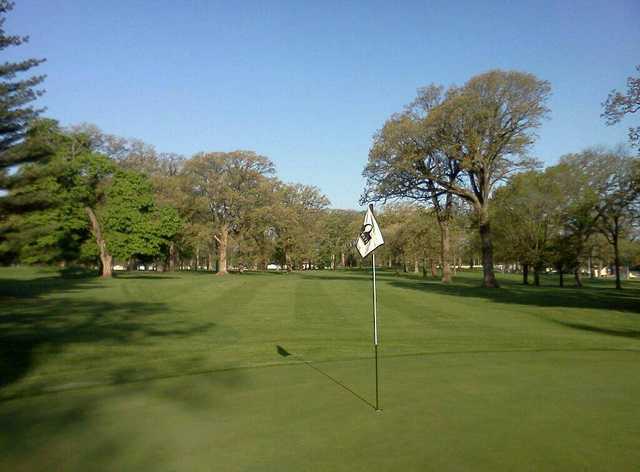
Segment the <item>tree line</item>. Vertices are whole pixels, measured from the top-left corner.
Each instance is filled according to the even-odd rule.
[[[0,247],[0,262],[13,263],[98,266],[102,276],[109,277],[115,265],[133,269],[141,264],[159,270],[211,270],[223,275],[231,269],[265,270],[270,264],[286,270],[361,266],[353,246],[363,218],[359,211],[331,209],[327,198],[317,187],[278,180],[272,161],[252,151],[204,152],[187,157],[158,151],[149,144],[104,133],[94,125],[63,127],[32,104],[42,93],[43,75],[21,76],[42,63],[42,59],[29,59],[0,66]],[[414,101],[389,118],[375,135],[364,171],[366,186],[360,200],[385,204],[379,216],[386,242],[378,260],[388,267],[440,277],[447,284],[459,268],[482,266],[484,287],[496,287],[495,266],[520,270],[527,284],[531,272],[536,285],[542,273],[554,268],[563,286],[565,274],[571,274],[579,287],[582,274],[610,264],[615,268],[617,288],[621,287],[621,266],[638,264],[638,227],[640,175],[639,159],[624,148],[591,148],[561,157],[558,164],[545,169],[530,154],[539,127],[549,114],[550,83],[525,72],[494,70],[471,78],[462,86],[431,85],[420,89]],[[613,90],[603,104],[603,116],[611,126],[639,110],[640,79],[628,78],[626,94]],[[14,4],[0,0],[0,50],[20,45],[29,39],[4,33],[4,20]],[[631,146],[638,145],[637,128],[629,128]]]
[[[153,147],[142,142],[104,134],[95,127],[87,125],[63,129],[53,119],[34,120],[23,141],[13,146],[11,152],[24,162],[37,151],[39,158],[34,162],[26,162],[3,180],[8,193],[3,199],[4,214],[0,247],[4,262],[14,262],[66,265],[99,263],[101,275],[109,277],[115,264],[133,268],[142,263],[159,270],[192,269],[210,269],[223,276],[231,268],[265,269],[270,262],[289,269],[346,265],[353,254],[351,241],[357,233],[356,218],[359,212],[328,209],[329,201],[317,188],[309,185],[284,183],[276,177],[273,163],[267,158],[250,151],[199,153],[189,158],[156,152]]]
[[[620,289],[621,242],[637,242],[640,186],[640,161],[623,147],[614,150],[594,148],[561,157],[558,165],[540,171],[541,164],[529,154],[537,131],[549,112],[546,104],[551,91],[550,84],[526,72],[494,70],[474,77],[462,86],[445,87],[434,84],[420,89],[415,99],[401,111],[391,116],[375,136],[364,173],[368,183],[360,201],[412,201],[431,209],[439,228],[442,282],[451,280],[451,225],[456,213],[467,215],[470,230],[474,230],[481,255],[484,288],[498,287],[494,271],[495,255],[520,265],[527,284],[529,269],[533,270],[535,283],[539,283],[539,274],[551,266],[559,272],[561,286],[566,272],[573,273],[577,286],[581,286],[580,275],[591,244],[601,235],[612,246],[617,285]],[[612,92],[606,102],[604,115],[620,119],[621,94]],[[635,82],[629,81],[630,92],[623,97],[633,97]],[[634,144],[635,134],[631,128],[630,137]],[[636,111],[627,107],[625,113]]]

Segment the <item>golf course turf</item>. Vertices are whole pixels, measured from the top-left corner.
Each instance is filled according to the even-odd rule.
[[[543,287],[522,286],[517,276],[500,275],[501,289],[480,289],[478,273],[459,273],[450,286],[431,279],[379,272],[378,299],[380,320],[382,412],[375,412],[370,273],[363,271],[314,271],[294,273],[247,273],[218,277],[209,273],[126,273],[109,279],[30,268],[2,268],[0,274],[0,471],[255,470],[371,470],[636,470],[640,462],[640,282],[626,282],[624,291],[615,291],[611,280],[586,281],[584,289],[558,288],[554,277],[543,278]]]

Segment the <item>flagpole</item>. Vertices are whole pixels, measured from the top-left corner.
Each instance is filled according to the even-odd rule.
[[[376,398],[375,405],[376,411],[381,411],[379,404],[379,373],[378,350],[379,339],[378,336],[377,302],[376,281],[376,274],[375,251],[372,255],[373,283],[373,304],[374,326],[374,341],[375,363],[375,390]],[[370,209],[373,214],[373,205],[370,203]]]
[[[373,334],[375,365],[375,411],[381,412],[380,403],[379,380],[379,334],[378,329],[377,306],[376,274],[375,249],[385,243],[373,213],[373,203],[369,205],[360,234],[356,242],[356,246],[361,256],[365,259],[370,253],[372,257],[373,297]]]
[[[376,273],[375,252],[372,255],[373,279],[373,302],[374,324],[374,341],[375,363],[375,394],[376,398],[375,405],[376,411],[381,411],[379,407],[379,385],[378,362],[378,345],[379,341],[378,336],[377,305],[376,286]]]

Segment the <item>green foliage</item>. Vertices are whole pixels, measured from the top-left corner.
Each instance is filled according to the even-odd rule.
[[[193,199],[193,204],[200,212],[203,219],[211,221],[215,225],[228,227],[231,232],[238,232],[244,223],[246,216],[260,198],[259,185],[264,178],[274,172],[273,164],[266,158],[249,151],[236,151],[229,153],[204,153],[196,155],[185,164],[184,172],[187,179],[184,184],[188,186]]]
[[[403,113],[393,115],[375,137],[364,172],[368,184],[361,200],[414,199],[433,206],[437,210],[439,221],[447,222],[455,198],[462,199],[473,209],[482,241],[484,286],[497,287],[493,266],[493,248],[489,212],[491,197],[497,186],[512,173],[532,167],[535,163],[527,154],[535,139],[535,131],[548,113],[546,102],[550,94],[550,84],[530,74],[514,71],[493,70],[473,77],[462,87],[450,87],[445,93],[443,87],[433,86],[420,89],[418,97]],[[447,244],[443,244],[443,261],[445,258]]]
[[[42,75],[18,79],[17,77],[42,63],[44,59],[27,59],[17,62],[5,62],[0,65],[0,169],[22,162],[36,159],[35,155],[19,155],[5,153],[13,144],[23,139],[30,123],[42,111],[28,105],[44,92],[35,88],[46,78]],[[12,35],[7,35],[4,27],[7,13],[13,9],[14,3],[8,0],[0,0],[0,52],[11,46],[18,46],[28,41],[28,37]]]
[[[553,177],[558,174],[556,169],[550,169],[544,172],[531,171],[515,175],[509,181],[507,185],[498,189],[494,197],[492,220],[496,238],[497,253],[501,260],[517,261],[535,268],[540,271],[552,261],[551,242],[560,230],[562,204],[567,198],[565,191],[558,180]]]
[[[23,165],[9,180],[9,192],[3,199],[6,206],[12,208],[12,213],[1,226],[3,235],[0,251],[13,254],[21,261],[27,263],[55,263],[82,259],[82,248],[90,234],[84,206],[95,204],[98,198],[100,181],[114,169],[113,164],[101,156],[93,154],[82,137],[64,133],[53,120],[40,120],[30,129],[24,142],[14,147],[14,153],[46,152],[48,159]]]
[[[91,234],[86,208],[96,211],[108,248],[118,257],[126,260],[134,256],[160,257],[183,226],[176,208],[168,206],[158,207],[155,202],[154,190],[150,179],[136,172],[119,170],[115,162],[103,154],[94,151],[91,137],[83,132],[65,132],[53,120],[43,120],[35,123],[24,142],[14,148],[16,153],[27,153],[33,150],[47,150],[47,160],[23,165],[11,179],[7,201],[22,201],[23,213],[11,215],[2,226],[4,233],[0,251],[13,254],[23,263],[49,263],[94,260],[98,253],[95,239]]]
[[[334,269],[341,265],[346,265],[348,257],[356,257],[357,252],[354,247],[354,241],[359,233],[363,218],[362,213],[354,210],[327,209],[321,217],[321,221],[319,230],[321,239],[320,248],[320,256],[323,266],[329,267]]]
[[[169,207],[158,208],[155,202],[153,187],[150,180],[142,174],[131,171],[118,170],[115,174],[110,184],[106,189],[104,202],[101,206],[98,213],[103,224],[105,236],[109,250],[117,259],[128,260],[135,256],[159,257],[171,241],[180,230],[183,225],[176,209]]]
[[[610,92],[605,102],[602,104],[604,109],[601,116],[605,118],[607,125],[613,125],[619,123],[625,116],[634,114],[640,111],[640,76],[638,77],[627,77],[627,89],[625,94],[615,90]],[[640,154],[640,126],[628,127],[629,141],[631,145],[637,148]],[[636,71],[640,74],[640,65],[636,65]]]

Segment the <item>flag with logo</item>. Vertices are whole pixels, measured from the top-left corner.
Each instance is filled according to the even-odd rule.
[[[383,237],[373,213],[372,206],[370,204],[365,217],[364,222],[357,240],[356,246],[360,254],[364,258],[378,247],[384,244]]]

